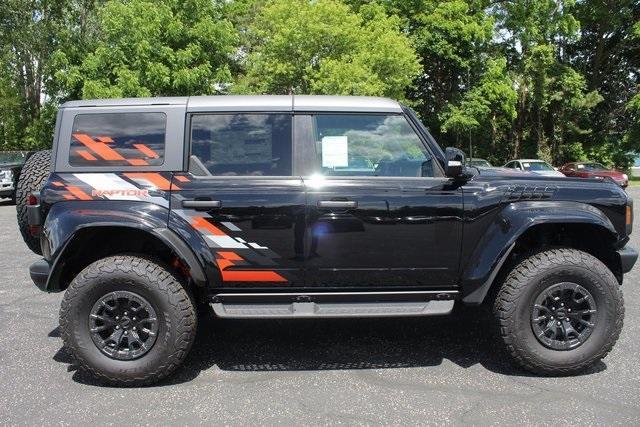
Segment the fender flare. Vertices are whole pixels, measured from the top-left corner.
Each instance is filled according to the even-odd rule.
[[[521,201],[507,204],[496,216],[494,220],[479,240],[469,259],[462,267],[461,285],[463,303],[470,305],[478,305],[482,303],[500,270],[511,253],[517,241],[525,232],[533,227],[543,224],[583,224],[599,227],[616,239],[618,234],[608,217],[600,210],[590,205],[581,202],[559,201]]]
[[[89,206],[92,202],[63,202],[53,205],[47,217],[47,222],[45,226],[48,250],[45,251],[51,263],[51,268],[46,287],[47,292],[56,292],[62,290],[59,283],[60,275],[65,265],[65,261],[68,250],[81,235],[91,229],[129,229],[148,234],[170,250],[187,266],[194,284],[199,287],[205,287],[208,282],[204,267],[188,244],[175,232],[167,227],[168,210],[159,209],[155,206],[148,206],[134,201],[136,210],[132,211],[129,203],[121,202],[120,208],[108,212],[103,209],[99,210],[102,215],[92,218],[95,220],[87,220],[87,214]],[[133,211],[142,212],[147,208],[151,209],[146,213],[153,212],[153,215],[145,215],[144,221],[132,221]],[[49,223],[52,217],[56,220]]]

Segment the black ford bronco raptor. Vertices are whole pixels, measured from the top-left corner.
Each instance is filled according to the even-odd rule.
[[[74,101],[63,105],[58,114],[53,150],[36,154],[27,162],[19,188],[25,199],[17,206],[21,230],[29,246],[44,257],[29,268],[34,283],[45,292],[65,292],[59,317],[63,342],[82,368],[106,382],[123,385],[154,383],[177,369],[191,348],[197,325],[196,308],[210,305],[217,316],[231,318],[290,318],[427,316],[451,313],[455,304],[492,304],[500,336],[509,354],[523,367],[541,375],[577,374],[609,353],[621,332],[624,313],[621,283],[636,261],[637,253],[626,245],[632,229],[632,199],[614,183],[599,180],[545,177],[501,169],[466,167],[463,152],[450,148],[443,152],[411,110],[394,101],[380,98],[305,96],[214,96],[166,98]]]

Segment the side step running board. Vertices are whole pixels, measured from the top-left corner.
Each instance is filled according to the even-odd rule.
[[[261,298],[257,298],[257,294],[220,294],[215,297],[211,305],[216,315],[223,318],[323,318],[368,317],[421,316],[444,315],[448,314],[453,310],[455,292],[441,293],[425,295],[419,292],[410,294],[411,298],[407,298],[408,294],[403,294],[404,298],[388,298],[399,295],[393,293],[378,295],[374,299],[370,293],[350,293],[349,301],[332,300],[329,295],[345,297],[337,293],[328,295],[312,294],[298,294],[294,301],[283,301],[282,294],[263,294]],[[438,299],[433,299],[436,294]],[[277,296],[281,298],[269,298]]]

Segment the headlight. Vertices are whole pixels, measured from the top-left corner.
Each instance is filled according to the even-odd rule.
[[[1,170],[0,173],[0,179],[5,180],[13,180],[13,174],[11,170]]]

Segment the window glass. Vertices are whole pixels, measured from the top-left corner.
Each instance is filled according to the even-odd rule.
[[[531,162],[523,162],[523,168],[528,171],[543,171],[554,170],[554,168],[550,165],[545,162],[539,161],[535,161]]]
[[[197,157],[212,175],[223,176],[289,176],[292,172],[292,154],[291,115],[285,114],[224,114],[196,115],[192,117],[191,140],[192,140],[191,155]]]
[[[314,127],[318,167],[325,176],[382,176],[407,177],[434,176],[434,160],[404,117],[400,115],[330,114],[314,115]]]
[[[108,113],[86,114],[77,115],[74,120],[70,145],[70,152],[69,163],[73,166],[155,166],[162,165],[164,160],[166,117],[164,113],[148,112],[150,113]]]

